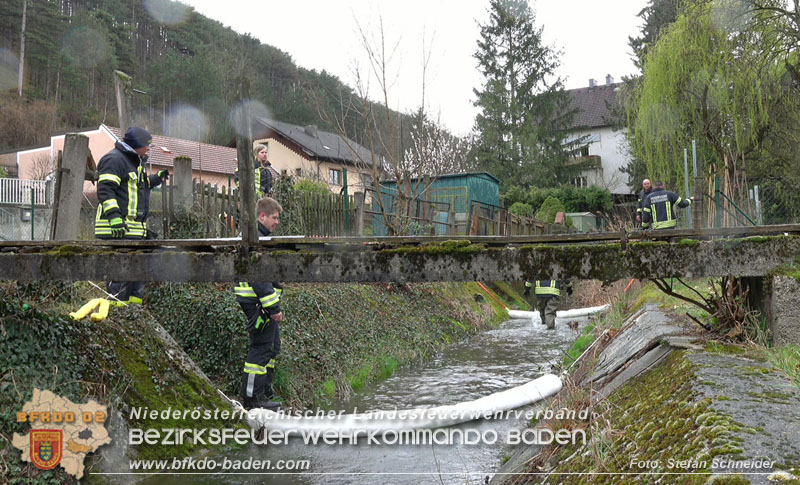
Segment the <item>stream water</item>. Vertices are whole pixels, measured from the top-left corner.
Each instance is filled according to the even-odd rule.
[[[288,443],[268,446],[250,445],[242,449],[208,454],[219,464],[227,460],[269,460],[273,465],[283,460],[308,460],[308,469],[282,473],[276,471],[252,470],[247,473],[231,473],[184,475],[155,475],[142,482],[148,484],[216,483],[237,484],[295,484],[448,483],[455,484],[482,483],[498,469],[504,457],[509,454],[516,433],[526,428],[529,416],[538,409],[532,405],[512,412],[500,419],[482,419],[443,429],[437,433],[436,444],[396,444],[385,438],[371,442],[367,440],[345,441],[341,444],[309,444],[300,438],[289,439]],[[510,320],[497,328],[448,347],[432,360],[420,365],[401,369],[389,378],[363,388],[350,399],[333,405],[330,409],[347,413],[368,411],[434,407],[472,400],[525,383],[550,371],[552,364],[563,359],[563,353],[577,337],[577,332],[558,319],[555,330],[547,330],[545,326],[528,320]],[[570,319],[581,323],[581,329],[586,317]]]

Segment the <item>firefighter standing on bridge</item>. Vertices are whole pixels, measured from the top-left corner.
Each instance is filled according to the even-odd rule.
[[[279,403],[272,401],[273,394],[272,387],[275,371],[276,358],[280,350],[279,322],[283,319],[280,302],[283,287],[278,283],[254,283],[240,282],[235,288],[236,298],[247,318],[247,326],[250,342],[243,371],[242,391],[243,405],[246,409],[261,408],[273,410],[279,408]],[[257,201],[256,209],[260,236],[269,236],[279,224],[279,219],[282,208],[278,202],[268,196]]]
[[[677,220],[675,212],[675,207],[683,208],[689,206],[695,198],[683,199],[674,192],[665,190],[663,182],[656,181],[650,194],[643,200],[642,207],[642,223],[643,227],[650,227],[656,230],[676,228]]]
[[[525,287],[524,296],[529,298],[531,287],[535,287],[535,295],[536,295],[541,322],[551,330],[555,328],[555,322],[558,303],[562,288],[565,289],[568,294],[572,295],[572,283],[567,279],[564,283],[560,280],[536,280],[535,282],[525,281]]]
[[[156,175],[146,175],[145,166],[152,141],[152,137],[148,131],[139,127],[131,127],[126,132],[122,140],[115,143],[115,148],[103,156],[98,163],[98,176],[97,194],[99,202],[95,222],[95,237],[99,239],[131,239],[135,240],[153,238],[152,231],[148,231],[146,221],[149,210],[150,190],[165,181],[169,174],[167,170],[160,170]],[[144,282],[109,282],[107,292],[117,298],[116,304],[125,303],[141,304],[144,296]]]
[[[637,202],[636,221],[641,224],[642,229],[646,229],[648,226],[643,222],[642,217],[643,204],[645,199],[651,193],[652,189],[651,181],[648,179],[644,179],[642,183],[642,189],[638,196]]]

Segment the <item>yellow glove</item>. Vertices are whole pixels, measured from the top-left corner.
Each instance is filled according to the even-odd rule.
[[[79,320],[87,316],[93,309],[99,305],[102,298],[96,298],[91,300],[80,308],[77,312],[73,312],[68,315],[75,320]]]
[[[97,312],[91,314],[91,320],[95,322],[99,322],[107,318],[110,305],[108,299],[101,299]]]

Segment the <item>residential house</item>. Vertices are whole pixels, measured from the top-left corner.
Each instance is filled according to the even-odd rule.
[[[381,162],[374,160],[371,151],[346,137],[318,129],[315,125],[301,126],[263,118],[257,118],[253,129],[254,141],[266,145],[269,152],[269,159],[273,167],[283,176],[294,176],[315,179],[327,183],[332,192],[340,192],[344,183],[345,169],[349,194],[359,191],[363,192],[365,186],[371,187],[371,164]]]
[[[147,166],[150,174],[162,169],[172,170],[174,159],[180,156],[192,158],[193,179],[219,186],[230,186],[236,166],[236,149],[154,134]],[[51,136],[49,146],[19,151],[16,155],[16,172],[19,179],[42,179],[52,171],[54,166],[53,162],[59,151],[63,150],[65,135]],[[89,138],[89,150],[96,163],[102,156],[113,148],[116,141],[122,137],[121,129],[102,124],[98,129],[79,133]],[[95,193],[96,187],[87,181],[84,186],[84,193]]]
[[[567,90],[572,102],[571,107],[578,109],[570,133],[570,140],[583,139],[583,145],[580,149],[580,156],[575,159],[590,165],[572,182],[577,186],[597,186],[607,188],[617,200],[626,198],[635,191],[628,183],[628,176],[619,170],[630,162],[627,141],[624,130],[616,129],[611,108],[617,105],[620,83],[614,83],[611,76],[607,74],[605,85],[598,85],[594,79],[590,79],[589,87]]]

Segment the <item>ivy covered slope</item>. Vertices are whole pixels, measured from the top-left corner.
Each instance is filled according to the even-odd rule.
[[[151,422],[147,420],[128,421],[132,407],[192,409],[196,408],[213,409],[225,406],[212,386],[188,359],[181,359],[180,350],[146,309],[134,307],[112,309],[108,319],[95,323],[88,318],[74,322],[67,314],[86,302],[89,286],[84,284],[42,283],[19,285],[5,282],[0,285],[0,444],[0,483],[65,483],[73,480],[60,467],[45,472],[19,460],[20,452],[10,444],[14,433],[27,434],[30,424],[16,422],[16,414],[32,396],[34,388],[49,390],[76,403],[86,403],[90,398],[109,406],[108,429],[163,427],[180,427],[185,423],[166,420]],[[192,454],[198,451],[193,445],[166,447],[142,446],[128,452],[130,456],[150,458]],[[230,423],[201,421],[198,427],[222,427]],[[85,464],[89,473],[100,460],[91,455]],[[110,446],[122,445],[113,441]]]
[[[59,468],[44,472],[19,460],[19,451],[10,446],[13,433],[26,433],[29,425],[16,422],[16,413],[32,396],[33,388],[48,389],[79,404],[92,399],[110,406],[108,429],[182,427],[185,422],[130,420],[130,408],[171,409],[229,409],[219,398],[215,386],[236,397],[248,339],[243,315],[233,297],[232,285],[149,284],[144,306],[112,308],[106,321],[73,320],[67,315],[100,292],[87,284],[42,283],[20,284],[1,282],[0,291],[0,447],[0,484],[18,479],[22,483],[70,482],[71,478]],[[390,375],[398,365],[420,360],[438,348],[502,321],[508,315],[474,283],[397,285],[287,285],[282,304],[286,318],[282,324],[283,348],[278,360],[277,391],[288,405],[310,406],[338,393],[345,393],[373,379]],[[194,454],[201,451],[188,443],[183,446],[137,446],[125,451],[130,456],[159,459]],[[230,427],[230,421],[196,423],[198,427]],[[92,454],[86,461],[88,473],[102,462]],[[179,346],[194,360],[187,359]]]
[[[460,339],[501,321],[508,315],[474,283],[398,284],[306,284],[286,285],[281,304],[285,318],[281,325],[282,350],[277,362],[276,393],[290,405],[303,406],[323,403],[325,398],[357,389],[369,380],[390,375],[396,366],[424,358],[443,345]],[[238,395],[242,364],[248,343],[243,314],[236,302],[230,285],[199,285],[163,284],[150,290],[146,306],[158,311],[160,321],[209,377],[227,393]]]

